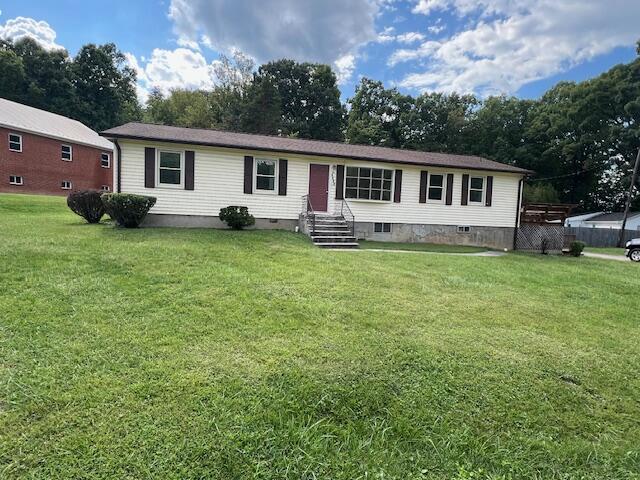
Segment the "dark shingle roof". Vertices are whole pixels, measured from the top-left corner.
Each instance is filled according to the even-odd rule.
[[[531,171],[475,156],[436,153],[371,146],[273,136],[248,134],[216,130],[187,128],[139,123],[129,123],[101,132],[107,138],[121,138],[162,141],[167,142],[235,148],[287,153],[292,153],[394,163],[483,170],[529,174]]]
[[[620,222],[623,220],[624,212],[613,212],[611,213],[603,213],[590,218],[585,221],[592,222]],[[634,217],[640,214],[640,212],[629,212],[629,219]]]

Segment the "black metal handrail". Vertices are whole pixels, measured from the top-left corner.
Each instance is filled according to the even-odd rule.
[[[340,213],[343,218],[350,224],[351,235],[355,237],[355,217],[347,201],[343,199],[341,205]]]
[[[307,220],[311,220],[311,233],[315,233],[315,223],[316,215],[314,211],[310,200],[309,195],[302,196],[303,203],[302,207],[303,217]]]

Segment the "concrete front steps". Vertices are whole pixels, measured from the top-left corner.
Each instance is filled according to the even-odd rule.
[[[351,228],[347,221],[342,216],[318,214],[315,217],[315,224],[309,219],[308,229],[311,238],[314,244],[321,248],[340,248],[351,249],[360,247],[357,240],[351,232]]]

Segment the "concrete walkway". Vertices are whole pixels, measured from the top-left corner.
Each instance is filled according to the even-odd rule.
[[[583,256],[591,258],[595,258],[607,260],[610,260],[626,262],[631,262],[626,256],[620,255],[613,255],[597,253],[587,252],[583,252]]]
[[[344,249],[334,248],[328,250],[344,252],[385,252],[396,253],[419,254],[434,254],[439,255],[462,256],[489,257],[500,257],[506,255],[506,253],[501,251],[488,251],[472,253],[435,252],[414,250],[381,249]]]

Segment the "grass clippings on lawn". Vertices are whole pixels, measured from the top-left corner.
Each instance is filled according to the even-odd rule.
[[[329,252],[313,247],[304,236],[285,232],[158,229],[122,230],[106,225],[87,225],[66,209],[63,198],[0,195],[0,474],[1,478],[326,479],[633,479],[640,473],[640,332],[638,311],[640,279],[634,266],[588,259],[511,254],[496,258],[454,256]]]

